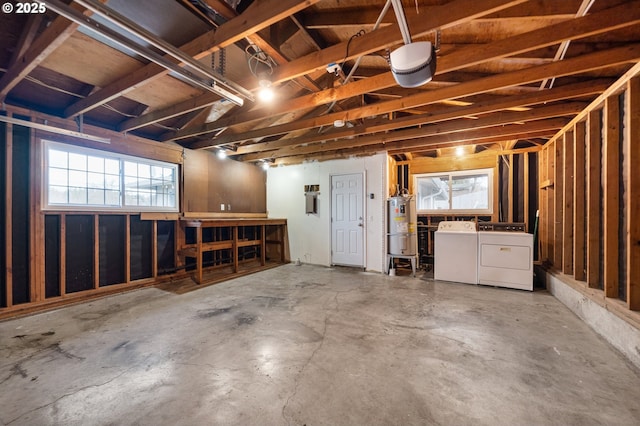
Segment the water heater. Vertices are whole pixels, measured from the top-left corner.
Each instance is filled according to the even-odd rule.
[[[417,219],[416,202],[414,196],[396,196],[388,199],[388,253],[392,255],[398,255],[411,256],[416,255],[418,250],[417,237]]]

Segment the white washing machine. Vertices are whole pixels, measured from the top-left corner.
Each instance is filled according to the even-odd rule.
[[[523,232],[481,231],[478,234],[478,284],[488,285],[533,291],[533,235]]]
[[[451,281],[470,284],[478,284],[477,268],[478,256],[478,235],[475,222],[469,221],[442,221],[434,233],[434,278],[438,280]]]

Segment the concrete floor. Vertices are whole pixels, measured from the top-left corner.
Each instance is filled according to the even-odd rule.
[[[179,425],[615,425],[640,425],[640,373],[557,300],[544,291],[530,292],[438,282],[423,277],[389,276],[340,268],[288,265],[181,295],[152,288],[136,291],[50,312],[0,323],[0,425]]]

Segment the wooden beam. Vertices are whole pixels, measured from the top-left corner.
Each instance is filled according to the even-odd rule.
[[[514,192],[514,154],[508,154],[508,166],[509,164],[508,174],[507,191],[508,195],[507,210],[507,222],[514,222],[514,199],[516,198]]]
[[[157,220],[153,220],[152,225],[152,277],[157,279],[158,273],[158,224]]]
[[[587,153],[587,191],[586,189],[587,203],[586,209],[587,217],[587,231],[586,242],[587,246],[586,275],[587,285],[591,288],[600,288],[600,253],[601,235],[600,231],[601,221],[601,154],[602,150],[601,127],[601,110],[595,109],[588,112],[587,123],[586,145]]]
[[[59,288],[60,296],[64,296],[66,293],[66,280],[67,276],[66,267],[67,247],[66,230],[66,214],[62,213],[60,216],[60,245],[59,260],[60,264],[59,277]]]
[[[526,228],[525,228],[528,232],[531,227],[531,219],[529,215],[530,201],[530,179],[529,152],[524,152],[522,155],[524,156],[523,161],[524,166],[523,175],[524,179],[523,180],[523,194],[524,204],[523,208],[524,210],[523,215]]]
[[[280,82],[315,71],[324,70],[329,63],[345,59],[345,53],[348,47],[347,61],[360,56],[380,51],[402,42],[402,38],[396,22],[363,35],[348,42],[342,42],[292,61],[285,66],[277,68],[273,75],[273,82]],[[428,14],[412,15],[406,18],[413,38],[424,36],[437,29],[446,29],[524,2],[521,0],[453,0],[446,5],[433,7]]]
[[[23,29],[17,44],[9,62],[9,67],[12,67],[26,52],[33,42],[36,36],[40,25],[45,14],[39,14],[33,15],[33,14],[28,17],[26,25]]]
[[[42,174],[41,168],[35,165],[43,164],[42,156],[43,154],[41,139],[35,137],[35,131],[30,131],[30,142],[31,146],[30,153],[30,193],[30,243],[31,259],[30,263],[31,271],[30,275],[31,295],[31,301],[40,302],[46,298],[45,273],[45,240],[44,217],[42,213],[42,185],[34,183],[38,182]]]
[[[464,143],[471,143],[480,145],[493,144],[511,137],[525,138],[532,135],[536,137],[550,137],[557,132],[557,126],[562,123],[551,124],[541,122],[523,125],[528,127],[521,127],[523,134],[513,133],[517,131],[507,126],[499,130],[491,129],[472,130],[468,132],[463,132],[427,138],[421,141],[407,141],[373,145],[363,147],[330,151],[308,155],[295,155],[280,158],[276,160],[276,165],[297,164],[311,159],[321,161],[332,159],[349,158],[355,156],[369,156],[373,152],[387,153],[389,155],[400,155],[410,148],[412,152],[432,151],[441,148],[448,148]],[[547,129],[544,127],[552,127]]]
[[[562,217],[563,225],[562,249],[563,253],[562,258],[562,270],[564,274],[573,274],[573,256],[574,234],[574,166],[575,160],[574,151],[574,132],[565,132],[564,139],[563,162],[562,166],[563,176],[563,186],[564,190],[563,197]]]
[[[346,26],[347,27],[373,25],[380,14],[380,8],[364,6],[349,11],[341,10],[326,10],[303,13],[301,18],[307,28],[312,29],[333,29]],[[485,18],[479,18],[483,21],[490,21],[501,18],[523,18],[537,16],[572,19],[575,15],[577,7],[576,2],[566,1],[558,2],[536,1],[519,5],[490,15]],[[388,25],[395,22],[395,15],[388,13],[383,20],[383,25]],[[420,9],[422,13],[431,11],[432,7],[426,9]],[[413,8],[406,8],[405,13],[412,13]]]
[[[210,31],[180,47],[183,52],[197,59],[201,59],[207,55],[224,47],[229,46],[315,3],[320,0],[272,0],[253,3],[242,15],[227,22],[215,30]],[[104,88],[66,108],[64,115],[70,117],[83,113],[123,95],[168,73],[166,69],[152,62],[125,77],[117,80]]]
[[[125,283],[131,283],[131,215],[127,214],[125,217],[125,251],[124,256],[125,254]]]
[[[419,93],[401,99],[386,101],[367,106],[285,124],[250,131],[240,134],[228,135],[224,134],[216,139],[198,142],[190,145],[190,148],[203,148],[215,145],[224,144],[283,134],[298,130],[332,125],[334,121],[339,119],[349,121],[388,113],[394,111],[427,105],[435,102],[488,92],[502,88],[535,82],[548,77],[557,77],[581,73],[617,64],[625,63],[640,58],[640,43],[620,48],[597,52],[549,64],[501,74],[431,91]],[[167,135],[166,140],[174,140],[198,135],[211,132],[209,125],[194,129],[187,129]]]
[[[32,71],[75,32],[78,27],[78,25],[62,17],[57,17],[17,60],[5,73],[0,80],[0,99],[4,100],[10,91],[25,77]],[[71,7],[88,15],[93,13],[74,2]]]
[[[275,84],[305,76],[315,71],[324,69],[328,63],[344,60],[344,53],[349,45],[349,52],[353,53],[349,58],[355,57],[383,49],[387,46],[401,41],[398,29],[394,31],[383,33],[376,31],[354,39],[352,43],[344,42],[333,46],[320,52],[315,52],[280,66],[276,70],[276,74],[271,78]],[[466,0],[458,0],[456,4],[461,4],[460,8],[446,7],[451,10],[456,9],[456,13],[451,14],[442,6],[431,14],[432,19],[426,26],[422,21],[420,24],[425,33],[473,19],[478,14],[486,13],[490,11],[481,9],[480,5],[488,2],[477,2]],[[268,114],[279,115],[304,108],[322,105],[339,99],[335,97],[331,99],[326,96],[327,93],[334,93],[341,88],[322,91],[319,95],[313,94],[301,97],[296,101],[289,101],[285,107],[274,110],[272,106]],[[342,87],[358,87],[358,95],[393,86],[397,84],[389,72],[383,76],[383,82],[378,82],[378,77],[367,78]],[[168,118],[180,111],[180,108],[170,107],[162,111],[156,111],[143,118],[128,120],[121,125],[121,130],[125,130],[139,127]],[[246,122],[250,120],[260,120],[264,115],[264,110],[257,104],[256,111],[246,114],[240,114],[243,118],[229,122],[225,119],[217,121],[221,127],[226,127],[234,123]],[[209,94],[205,94],[197,98],[186,102],[182,106],[186,108],[203,108],[218,99]],[[501,4],[497,9],[507,8],[511,3],[504,0],[491,0],[491,4]],[[349,93],[344,99],[357,95]],[[470,8],[466,7],[470,3],[476,7]],[[391,44],[388,39],[394,40]],[[363,40],[367,43],[360,44]]]
[[[93,273],[94,277],[93,288],[97,290],[100,286],[100,222],[99,224],[100,214],[94,214],[93,217],[94,221],[93,244]]]
[[[619,96],[613,95],[606,98],[603,117],[604,136],[603,145],[603,219],[604,255],[603,274],[605,297],[618,298],[619,284],[618,251],[619,234],[619,205],[620,195],[619,191],[620,177],[620,119]]]
[[[586,159],[585,152],[586,130],[586,125],[585,121],[577,122],[574,129],[574,161],[573,168],[575,189],[573,206],[574,210],[573,217],[574,219],[573,248],[574,279],[581,281],[585,281],[586,277],[585,259],[586,221],[585,198],[585,169]]]
[[[273,151],[252,153],[240,157],[244,161],[253,161],[266,158],[275,158],[283,156],[305,154],[314,152],[334,150],[348,148],[413,139],[459,132],[464,132],[472,128],[476,130],[498,126],[507,125],[516,122],[526,122],[536,121],[568,115],[577,114],[584,106],[580,103],[575,104],[557,105],[535,109],[523,112],[516,112],[500,113],[477,120],[460,119],[447,122],[391,132],[361,136],[357,138],[340,140],[305,146],[299,146],[295,141],[289,146]],[[516,130],[517,134],[523,131],[517,131],[517,125],[511,130]]]
[[[5,177],[5,183],[6,193],[2,195],[5,196],[5,212],[1,212],[5,215],[5,241],[1,243],[5,244],[5,258],[6,270],[1,272],[5,274],[5,295],[7,307],[13,306],[13,260],[12,251],[13,243],[12,204],[13,170],[13,124],[7,123],[5,127],[6,153],[4,169]]]
[[[640,77],[637,76],[629,80],[625,97],[625,111],[626,117],[625,138],[627,161],[628,166],[626,170],[627,187],[626,191],[627,256],[626,260],[627,268],[626,282],[627,288],[627,307],[632,310],[640,310],[640,223],[638,219],[640,215],[640,174],[638,170],[640,166]]]
[[[626,17],[627,13],[622,13],[629,6],[625,5],[571,20],[571,25],[563,23],[550,26],[524,34],[492,43],[479,49],[475,46],[459,49],[448,55],[438,59],[437,74],[442,74],[471,65],[468,58],[473,58],[473,63],[479,63],[503,57],[514,55],[538,48],[555,44],[567,39],[582,37],[608,31],[613,28],[632,25],[640,20],[640,12],[634,11],[633,15]],[[281,114],[294,110],[316,106],[397,85],[390,72],[376,76],[364,79],[339,87],[294,99],[276,109],[270,108],[269,114]],[[249,113],[208,124],[211,132],[223,128],[257,120],[265,114],[257,109]],[[327,62],[322,62],[323,66],[330,62],[343,59],[344,50],[341,50],[339,55]],[[287,73],[285,67],[279,67],[278,72],[289,79],[291,73]],[[313,58],[309,55],[299,59],[312,62]],[[350,51],[357,52],[356,46],[350,46]]]
[[[553,266],[562,272],[563,258],[563,210],[564,188],[564,175],[563,170],[564,148],[562,140],[556,140],[554,144],[553,158],[554,176],[553,222],[553,238],[552,242],[554,255],[553,260]]]
[[[603,80],[558,87],[520,96],[510,96],[499,99],[481,102],[465,107],[447,109],[441,112],[432,112],[420,115],[404,117],[391,120],[384,118],[369,120],[364,124],[353,127],[321,134],[316,133],[298,138],[284,139],[239,146],[232,155],[240,155],[255,152],[265,151],[300,144],[307,144],[348,137],[347,138],[379,132],[383,132],[450,120],[457,118],[481,115],[499,111],[518,106],[540,104],[570,98],[602,93],[612,83],[607,80]],[[583,108],[588,104],[584,103]]]

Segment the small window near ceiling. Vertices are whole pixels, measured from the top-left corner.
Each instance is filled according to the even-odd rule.
[[[429,214],[492,214],[493,174],[492,168],[459,172],[424,174],[414,175],[414,187],[416,192],[418,213]]]
[[[46,173],[44,173],[45,205],[47,209],[84,209],[142,211],[178,211],[178,198],[177,165],[102,151],[45,141],[45,161]]]

